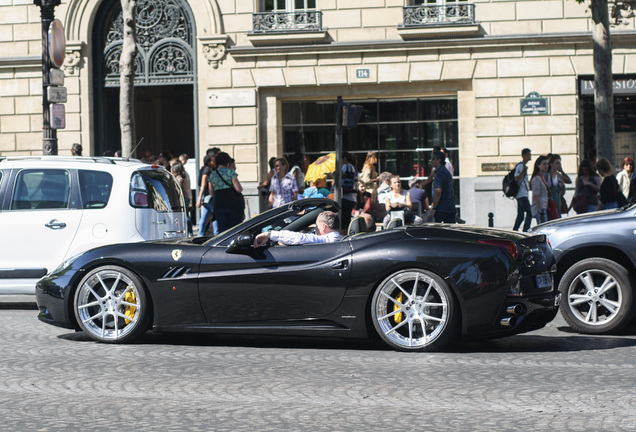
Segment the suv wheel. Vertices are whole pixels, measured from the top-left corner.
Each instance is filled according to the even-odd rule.
[[[581,333],[592,334],[603,334],[617,331],[629,323],[634,313],[633,303],[632,280],[627,270],[616,262],[602,258],[588,258],[573,265],[564,275],[559,285],[562,296],[564,300],[561,305],[561,313],[570,326]]]

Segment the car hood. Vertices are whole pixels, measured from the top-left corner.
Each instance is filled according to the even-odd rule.
[[[531,229],[532,232],[541,233],[548,231],[552,232],[559,229],[569,228],[573,226],[577,226],[581,225],[585,226],[600,223],[604,224],[609,223],[613,220],[630,216],[634,216],[636,205],[630,205],[632,206],[583,214],[570,217],[562,218],[546,222]]]

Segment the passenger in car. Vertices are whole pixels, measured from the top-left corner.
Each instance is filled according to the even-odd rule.
[[[339,219],[336,213],[329,211],[323,211],[316,219],[316,233],[300,233],[288,230],[270,231],[257,235],[254,241],[254,247],[257,248],[265,245],[270,240],[287,245],[296,245],[318,243],[331,243],[341,240],[342,236],[339,230]]]

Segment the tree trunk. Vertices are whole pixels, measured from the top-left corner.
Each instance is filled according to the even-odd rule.
[[[607,0],[591,0],[592,19],[594,24],[593,31],[593,41],[594,81],[595,112],[596,118],[596,146],[598,158],[606,158],[614,165],[614,118],[613,93],[612,56],[610,34],[608,6]]]
[[[137,53],[136,38],[136,14],[137,0],[121,0],[123,23],[123,45],[120,60],[120,121],[122,157],[134,157],[132,153],[135,146],[136,139],[135,134],[134,103],[134,92],[135,62]]]

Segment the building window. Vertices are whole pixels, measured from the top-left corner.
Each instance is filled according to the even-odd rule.
[[[316,10],[316,0],[263,0],[261,6],[261,12],[253,14],[253,33],[276,32],[311,31],[322,31],[322,16],[321,12]]]
[[[288,12],[314,10],[316,9],[316,0],[264,0],[263,5],[262,12]]]
[[[411,0],[410,5],[403,8],[404,27],[433,25],[448,24],[475,24],[474,4],[471,4],[464,0],[453,1],[449,0]]]
[[[416,176],[426,177],[430,172],[430,157],[434,146],[438,145],[450,151],[450,158],[454,168],[455,186],[455,202],[459,204],[459,164],[458,121],[457,100],[454,98],[377,99],[357,101],[349,100],[345,101],[365,107],[358,126],[343,132],[343,150],[352,154],[356,160],[356,168],[360,172],[368,151],[378,152],[378,172],[387,171],[405,178]],[[315,101],[313,102],[286,102],[282,103],[283,137],[283,148],[285,155],[289,157],[297,152],[307,155],[312,161],[327,153],[335,151],[335,121],[336,101]]]

